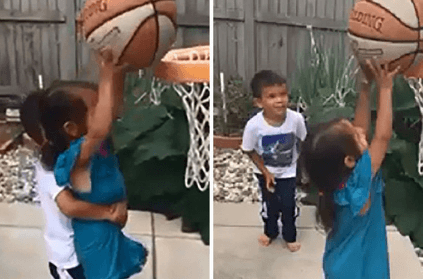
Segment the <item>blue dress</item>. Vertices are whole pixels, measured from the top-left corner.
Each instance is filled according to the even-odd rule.
[[[387,242],[385,216],[383,205],[383,195],[384,186],[380,171],[372,177],[370,153],[366,150],[360,159],[357,163],[344,188],[338,190],[334,193],[335,211],[334,227],[327,239],[323,261],[323,266],[325,279],[389,279],[389,259],[387,247]],[[369,198],[369,193],[371,197],[371,205],[367,212],[362,217],[359,213]]]
[[[134,274],[140,272],[146,260],[146,250],[143,245],[126,237],[122,232],[119,226],[108,221],[85,220],[74,218],[72,224],[74,231],[74,235],[75,247],[78,258],[84,269],[85,275],[87,279],[117,279],[128,278]],[[92,203],[99,204],[111,204],[122,200],[126,198],[126,189],[124,183],[123,177],[119,170],[117,158],[110,154],[109,147],[107,154],[95,153],[91,159],[91,192],[87,193],[80,193],[75,191],[79,199]],[[69,149],[60,154],[54,168],[54,173],[59,186],[70,185],[70,175],[74,165],[80,153],[83,137],[71,142]]]

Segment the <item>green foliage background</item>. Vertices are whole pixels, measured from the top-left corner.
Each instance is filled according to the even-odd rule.
[[[387,222],[395,225],[401,234],[409,236],[416,246],[423,248],[423,177],[418,174],[417,165],[421,126],[421,115],[415,101],[413,92],[404,77],[400,76],[394,81],[393,96],[393,110],[394,114],[393,135],[389,149],[383,164],[382,169],[386,185],[385,197],[386,201],[385,207]],[[330,46],[326,45],[324,40],[317,41],[315,45],[311,45],[309,52],[302,53],[298,58],[298,67],[292,78],[293,82],[291,91],[292,97],[291,101],[300,103],[304,109],[304,113],[309,124],[327,121],[336,117],[354,118],[355,101],[357,96],[356,88],[357,68],[351,56],[348,56],[345,50],[345,41],[341,38],[339,44]],[[374,128],[376,117],[376,90],[373,86],[372,95],[372,130]],[[310,200],[317,201],[317,192],[315,188],[309,189]]]
[[[201,192],[195,187],[187,189],[184,183],[185,170],[187,163],[187,154],[189,147],[189,138],[188,123],[182,101],[171,86],[161,94],[161,105],[155,105],[150,102],[148,94],[140,100],[142,94],[151,92],[151,80],[147,80],[131,74],[127,76],[125,84],[125,111],[122,118],[115,123],[113,133],[115,151],[119,158],[121,170],[124,176],[128,192],[129,208],[137,210],[162,211],[176,215],[181,215],[185,223],[200,231],[203,240],[207,245],[209,241],[209,190]]]

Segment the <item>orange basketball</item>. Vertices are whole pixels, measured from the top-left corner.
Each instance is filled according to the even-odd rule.
[[[144,68],[152,65],[160,60],[170,48],[176,39],[176,5],[174,0],[87,0],[84,8],[81,13],[82,29],[85,40],[92,49],[100,51],[107,46],[111,48],[115,62],[119,64],[128,63],[139,68]]]
[[[423,0],[363,0],[356,3],[350,14],[348,33],[352,47],[356,52],[360,61],[374,57],[382,63],[388,63],[391,70],[399,66],[401,67],[400,72],[404,72],[414,64],[418,63],[422,59],[423,44],[421,30],[423,23]]]

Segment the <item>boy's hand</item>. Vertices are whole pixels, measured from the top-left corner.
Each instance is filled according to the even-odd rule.
[[[394,78],[398,73],[400,69],[400,65],[395,69],[393,71],[389,71],[389,65],[390,64],[386,63],[383,65],[373,59],[372,61],[366,60],[366,63],[372,73],[373,74],[379,90],[381,91],[388,90],[392,90],[393,86],[393,80]]]
[[[128,219],[127,202],[126,201],[122,201],[111,205],[110,217],[110,221],[111,221],[117,224],[122,228],[125,227],[126,224]]]
[[[266,171],[263,173],[266,185],[266,187],[268,190],[268,191],[273,193],[275,189],[274,190],[275,180],[274,175],[268,171]]]

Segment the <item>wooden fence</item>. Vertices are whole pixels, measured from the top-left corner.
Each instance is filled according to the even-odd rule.
[[[328,45],[339,42],[345,34],[350,10],[356,0],[214,0],[214,59],[215,79],[220,72],[224,72],[226,77],[233,76],[241,76],[246,82],[252,78],[255,72],[265,69],[270,69],[290,78],[295,68],[297,55],[310,50],[310,36],[306,26],[312,26],[318,36],[322,36]]]
[[[75,79],[96,80],[96,71],[92,70],[93,62],[86,44],[77,41],[75,30],[75,21],[76,15],[84,5],[85,0],[0,0],[0,93],[15,94],[24,94],[38,86],[39,82],[38,76],[42,74],[44,86],[48,86],[54,79]],[[178,21],[179,27],[176,47],[189,46],[200,44],[209,44],[209,0],[176,0],[178,9]]]

